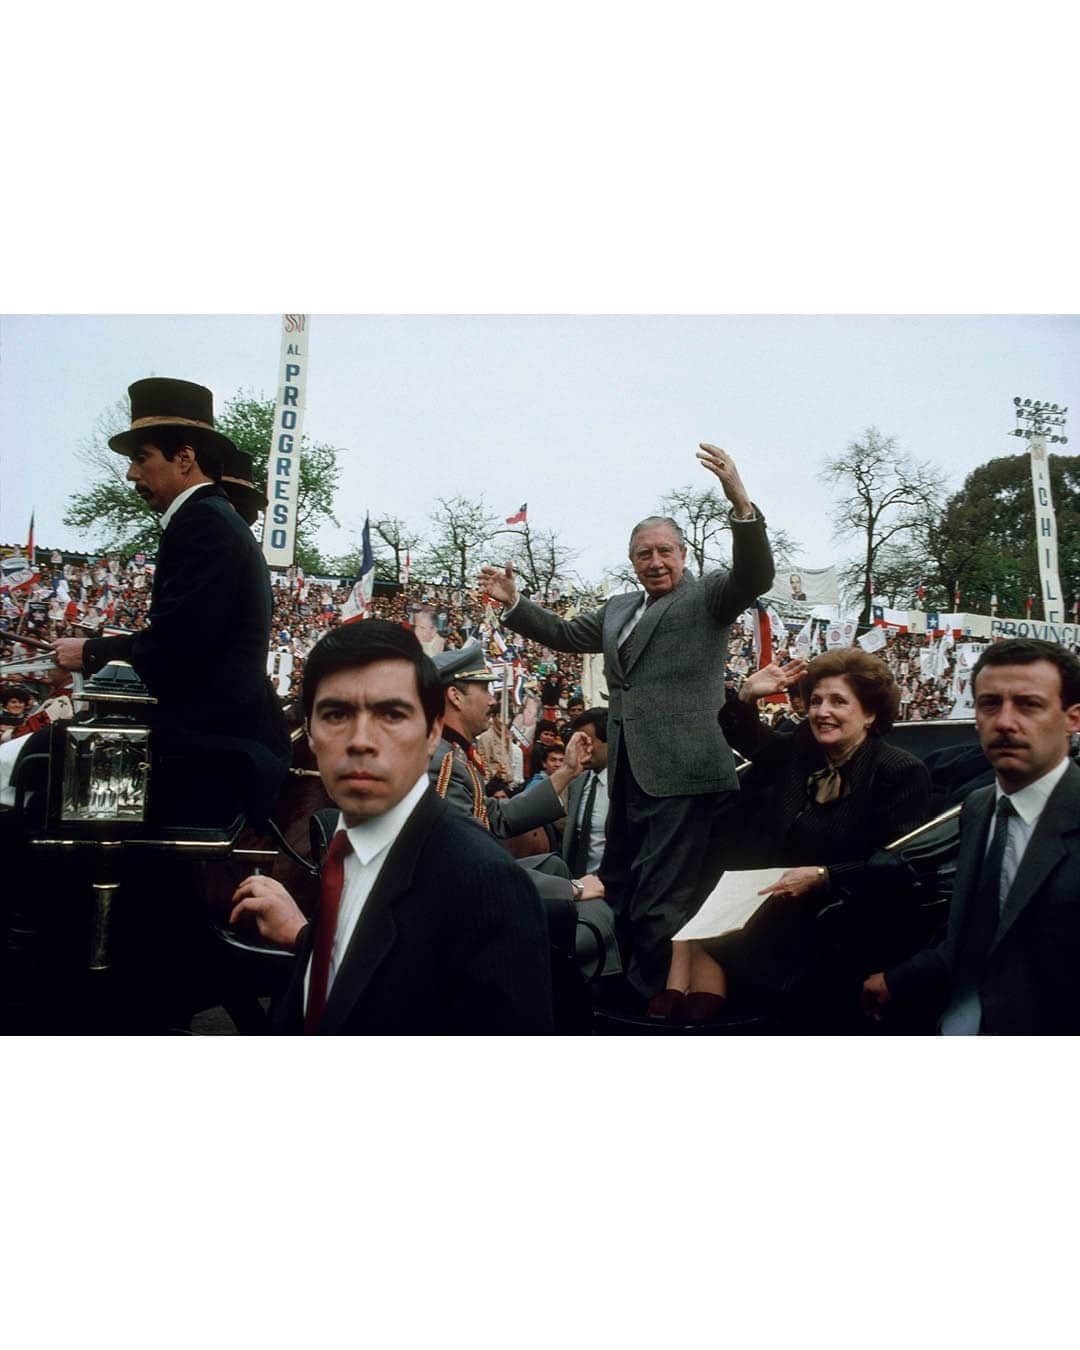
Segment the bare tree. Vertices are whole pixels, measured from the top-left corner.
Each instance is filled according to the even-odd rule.
[[[403,554],[411,555],[421,542],[421,535],[409,529],[399,517],[389,516],[372,522],[372,527],[378,536],[393,553],[392,580],[400,584],[403,564]]]
[[[512,535],[516,540],[511,557],[515,572],[519,575],[528,593],[545,601],[555,584],[568,582],[571,578],[571,568],[579,553],[561,540],[557,532],[551,529],[534,531],[526,521],[520,529],[495,531],[495,535]]]
[[[851,442],[844,453],[826,462],[818,477],[836,493],[835,535],[838,539],[855,536],[861,540],[861,558],[851,566],[861,598],[860,622],[870,622],[873,581],[879,559],[884,563],[889,556],[887,546],[906,545],[909,550],[925,537],[927,524],[939,510],[945,487],[942,473],[930,463],[916,460],[898,449],[896,438],[883,436],[877,428],[868,427],[860,439]]]
[[[660,501],[661,511],[675,519],[683,530],[690,558],[699,577],[719,566],[730,566],[730,549],[721,546],[731,529],[730,504],[722,493],[710,488],[702,489],[687,485],[666,494]],[[787,567],[799,553],[800,544],[782,529],[770,529],[769,537],[774,557],[778,566]]]
[[[428,541],[424,564],[427,570],[449,576],[451,585],[466,589],[471,586],[485,547],[493,537],[497,522],[482,499],[472,500],[459,495],[449,499],[437,498],[437,506],[429,515],[434,528],[433,535]]]

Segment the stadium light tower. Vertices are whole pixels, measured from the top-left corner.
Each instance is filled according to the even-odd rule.
[[[1046,400],[1023,399],[1016,395],[1013,399],[1017,427],[1010,434],[1028,441],[1035,511],[1036,543],[1044,617],[1046,624],[1061,624],[1066,622],[1065,606],[1059,577],[1057,527],[1051,492],[1046,445],[1067,445],[1065,430],[1068,408]]]

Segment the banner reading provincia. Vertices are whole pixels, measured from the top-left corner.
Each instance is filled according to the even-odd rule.
[[[838,585],[835,565],[820,569],[778,570],[772,588],[763,598],[786,608],[796,605],[838,605]]]
[[[263,552],[269,567],[287,568],[294,564],[296,549],[296,532],[302,428],[306,397],[309,315],[283,315],[277,398],[267,468],[267,495],[269,502],[265,516],[263,534]]]

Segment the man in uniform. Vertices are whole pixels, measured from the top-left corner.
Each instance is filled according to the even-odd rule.
[[[563,794],[582,770],[578,754],[584,738],[570,739],[563,766],[509,800],[485,796],[485,774],[472,741],[486,724],[490,683],[498,678],[486,669],[481,645],[474,642],[464,648],[446,650],[433,658],[445,691],[442,738],[432,757],[429,773],[435,792],[498,839],[509,838],[564,817]],[[581,902],[571,937],[579,968],[590,977],[602,968],[611,973],[620,967],[614,939],[614,917],[603,899],[604,890],[597,876],[571,878],[566,864],[556,853],[547,853],[519,859],[545,902],[553,927],[558,927],[560,910],[569,901]]]

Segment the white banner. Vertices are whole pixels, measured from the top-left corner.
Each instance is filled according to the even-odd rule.
[[[883,649],[887,644],[887,638],[884,630],[880,627],[874,627],[858,638],[857,642],[868,654]]]
[[[1080,647],[1080,624],[1060,623],[1053,624],[1026,619],[995,618],[990,621],[992,638],[996,640],[1012,638],[1036,638],[1057,643],[1067,647]]]
[[[953,705],[949,715],[949,719],[962,719],[974,716],[974,702],[971,684],[971,672],[979,656],[984,649],[981,644],[958,644],[955,650],[956,661],[952,687]]]
[[[296,531],[302,428],[305,403],[308,362],[308,315],[284,315],[282,319],[282,336],[277,399],[267,469],[267,495],[270,502],[264,519],[263,551],[269,567],[290,567],[295,561]]]
[[[787,608],[793,605],[821,605],[834,606],[838,604],[838,585],[835,565],[820,569],[804,569],[778,572],[771,590],[762,598]]]
[[[1035,511],[1036,541],[1044,615],[1047,624],[1062,624],[1065,618],[1064,605],[1058,569],[1058,551],[1056,519],[1052,500],[1045,439],[1037,438],[1030,442],[1030,462]]]

